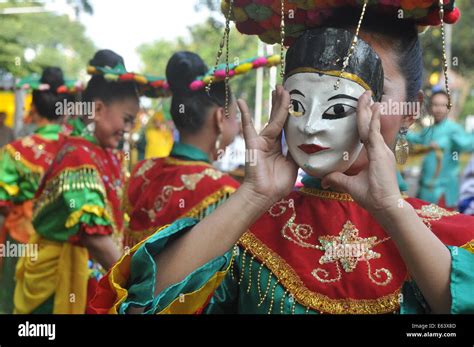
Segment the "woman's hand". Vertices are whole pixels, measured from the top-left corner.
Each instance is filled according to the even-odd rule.
[[[393,152],[386,144],[380,132],[380,104],[376,103],[371,106],[371,92],[367,91],[359,99],[357,110],[357,122],[360,137],[367,151],[369,163],[367,167],[356,176],[349,176],[338,172],[332,173],[323,178],[322,185],[325,189],[329,187],[350,194],[358,204],[373,214],[400,207],[401,199],[401,194],[398,185],[396,173],[397,171],[395,158]]]
[[[274,203],[290,193],[296,181],[298,167],[289,153],[287,157],[283,156],[281,147],[282,131],[289,113],[290,99],[289,93],[281,86],[277,86],[276,90],[273,92],[272,105],[272,109],[268,125],[258,135],[255,129],[247,105],[244,100],[238,100],[238,104],[242,115],[243,134],[245,139],[247,154],[245,173],[245,181],[240,189],[247,190],[256,203],[260,204],[262,209],[267,209]]]

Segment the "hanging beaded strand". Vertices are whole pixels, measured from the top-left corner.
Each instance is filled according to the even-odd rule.
[[[361,14],[357,25],[356,32],[353,39],[347,55],[344,59],[343,64],[342,70],[339,73],[338,79],[337,80],[334,86],[334,90],[335,90],[339,89],[340,83],[340,79],[345,72],[346,69],[349,64],[349,61],[354,51],[357,42],[360,29],[363,19],[365,15],[366,9],[368,2],[368,0],[364,0],[364,2]]]
[[[281,48],[280,53],[281,61],[280,59],[281,64],[281,68],[280,75],[282,79],[284,79],[285,73],[285,47],[284,43],[285,39],[285,0],[281,0],[281,14],[280,31],[280,35],[281,43],[280,41]]]
[[[448,110],[451,110],[452,104],[451,96],[448,79],[448,68],[446,52],[445,32],[444,19],[444,5],[443,0],[439,0],[439,5],[440,9],[439,12],[439,16],[441,24],[442,47],[443,63],[443,71],[445,80],[445,84],[446,92],[448,96]]]
[[[209,83],[205,87],[206,92],[210,97],[210,90],[214,81],[214,74],[218,66],[223,53],[224,47],[226,51],[226,63],[225,92],[225,116],[229,118],[229,101],[230,95],[229,82],[230,78],[229,55],[229,48],[230,26],[230,19],[232,14],[233,6],[233,0],[229,0],[229,8],[226,16],[225,30],[219,46],[219,49],[216,58],[215,64],[213,68]]]

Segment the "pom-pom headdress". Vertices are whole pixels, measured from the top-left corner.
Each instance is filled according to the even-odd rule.
[[[190,84],[189,88],[194,91],[199,90],[214,82],[224,81],[226,79],[226,75],[231,78],[245,74],[255,69],[273,67],[279,65],[281,60],[279,55],[272,55],[270,56],[264,56],[247,59],[237,64],[229,64],[228,72],[226,74],[226,65],[222,64],[208,71],[206,75],[200,76]]]
[[[360,13],[360,17],[352,43],[343,58],[343,63],[337,77],[343,77],[346,70],[349,66],[357,44],[359,31],[363,22],[365,12],[369,9],[382,15],[393,15],[402,20],[409,19],[419,26],[420,32],[424,27],[441,25],[443,56],[443,67],[445,78],[446,89],[449,99],[449,108],[451,108],[451,100],[448,81],[445,42],[444,23],[452,24],[458,21],[460,17],[460,11],[455,7],[454,0],[222,0],[222,11],[226,17],[226,28],[216,57],[216,67],[226,48],[226,56],[228,57],[230,21],[234,21],[238,30],[243,34],[256,35],[264,42],[269,44],[280,43],[282,48],[281,53],[282,77],[284,77],[285,70],[284,47],[293,45],[298,38],[307,30],[330,25],[329,21],[340,8],[352,8]],[[334,85],[337,90],[339,81]]]
[[[152,98],[164,98],[173,95],[165,78],[155,77],[149,75],[127,72],[123,65],[119,64],[114,68],[89,66],[87,70],[90,75],[103,75],[106,80],[121,82],[135,82],[139,87],[140,94]],[[256,69],[273,67],[280,64],[280,55],[273,55],[271,56],[264,56],[247,59],[238,63],[229,65],[229,78],[240,76]],[[188,87],[190,91],[197,91],[203,89],[213,81],[221,81],[225,80],[226,72],[226,66],[223,64],[214,69],[209,70],[205,75],[197,77]]]
[[[114,68],[108,67],[88,66],[87,71],[90,75],[102,75],[107,81],[120,82],[132,82],[136,83],[138,87],[138,91],[141,96],[145,96],[153,98],[166,97],[170,95],[169,89],[165,79],[163,78],[140,74],[132,72],[128,72],[123,64],[117,64]]]
[[[226,15],[232,2],[231,20],[235,22],[237,28],[241,33],[249,35],[258,35],[261,40],[269,44],[279,43],[281,30],[281,14],[282,0],[222,0],[222,12]],[[285,44],[290,45],[307,29],[326,25],[326,19],[330,18],[339,8],[353,8],[355,12],[360,12],[365,0],[284,0]],[[367,10],[373,10],[382,14],[396,16],[401,19],[412,19],[420,26],[436,26],[442,24],[440,17],[440,0],[370,0],[367,4]],[[443,0],[443,23],[454,24],[460,17],[459,9],[454,6],[454,0]]]
[[[35,74],[28,76],[21,79],[16,83],[16,89],[47,91],[51,90],[51,86],[49,84],[41,83],[41,76]],[[64,85],[58,86],[54,92],[58,94],[69,94],[73,95],[79,93],[83,90],[83,84],[79,81],[71,79],[67,79],[64,81]]]

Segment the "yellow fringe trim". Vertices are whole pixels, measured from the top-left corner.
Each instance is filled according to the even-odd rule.
[[[332,299],[325,295],[309,290],[295,271],[288,263],[251,233],[247,232],[239,239],[239,244],[252,254],[272,272],[283,286],[288,290],[300,304],[315,310],[331,314],[369,314],[392,313],[398,311],[400,306],[398,298],[400,293],[400,288],[388,295],[374,299]]]
[[[94,205],[85,205],[81,207],[81,209],[70,214],[66,221],[65,227],[69,229],[75,226],[79,223],[82,216],[87,213],[96,215],[98,217],[103,218],[107,220],[111,220],[111,218],[108,212],[102,207]]]
[[[19,153],[14,147],[8,144],[4,147],[7,153],[11,156],[14,161],[19,162],[32,172],[35,173],[42,175],[44,174],[44,170],[43,167],[34,164],[26,160],[23,155],[20,154],[19,158],[16,157],[17,153]]]
[[[9,185],[5,183],[0,181],[0,188],[2,188],[11,196],[16,196],[19,192],[19,187],[16,185]]]
[[[206,197],[200,202],[179,218],[194,217],[199,216],[200,213],[211,205],[216,203],[220,201],[225,195],[234,193],[237,190],[233,187],[229,186],[224,186],[219,190]]]
[[[462,246],[460,247],[464,249],[465,249],[470,252],[474,254],[474,239]]]

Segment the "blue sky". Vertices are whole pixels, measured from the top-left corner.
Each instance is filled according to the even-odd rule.
[[[140,61],[135,49],[142,44],[160,39],[173,39],[179,36],[187,36],[187,26],[202,22],[208,15],[204,12],[196,13],[194,7],[196,0],[174,0],[170,1],[162,0],[91,0],[94,10],[94,16],[81,15],[81,20],[86,26],[88,36],[92,38],[98,48],[106,48],[114,50],[125,58],[127,69],[131,71],[140,69]]]

